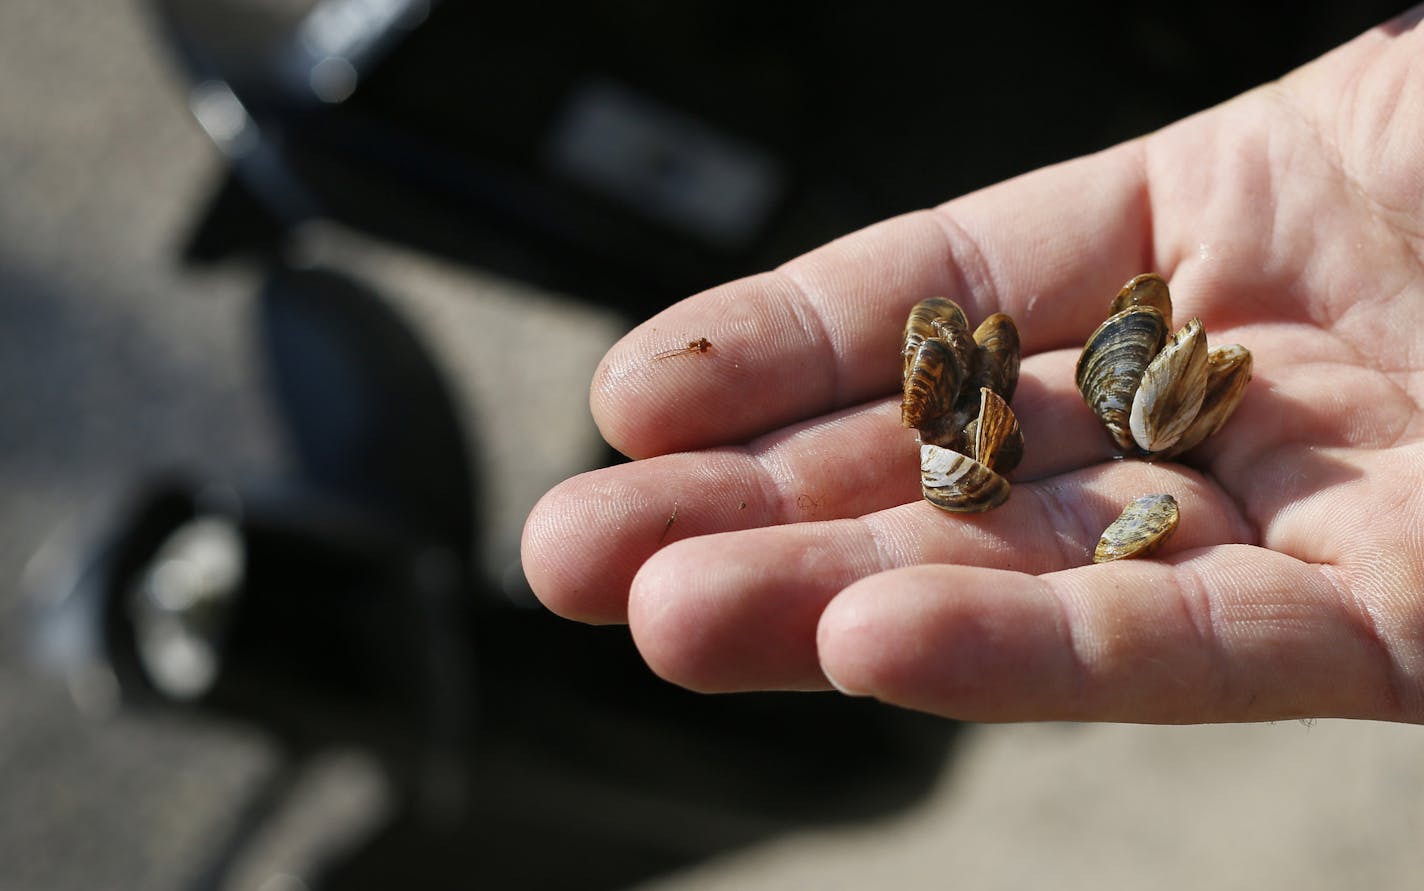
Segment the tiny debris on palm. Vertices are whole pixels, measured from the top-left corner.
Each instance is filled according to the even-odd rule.
[[[654,361],[666,359],[674,356],[694,354],[704,354],[710,351],[713,345],[707,337],[701,337],[695,340],[688,341],[685,346],[668,350],[658,353],[651,357]]]

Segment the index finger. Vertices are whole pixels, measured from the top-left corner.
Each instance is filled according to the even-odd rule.
[[[1128,277],[1152,267],[1150,212],[1140,140],[1019,177],[934,208],[897,217],[842,238],[773,270],[706,291],[672,306],[630,332],[603,358],[590,391],[593,415],[608,443],[634,458],[731,443],[892,392],[899,382],[898,339],[911,305],[925,297],[946,296],[960,303],[974,323],[996,310],[1011,314],[1020,329],[1025,354],[1076,343],[1100,320],[1106,302]],[[656,357],[705,338],[706,352]]]

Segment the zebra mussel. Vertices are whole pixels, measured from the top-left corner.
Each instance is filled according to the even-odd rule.
[[[950,299],[938,297],[919,302],[908,316],[902,350],[902,424],[919,431],[922,493],[928,502],[950,512],[981,512],[1001,505],[1010,495],[1010,486],[1005,476],[1022,458],[1023,439],[1018,422],[1008,404],[1018,380],[1020,352],[1018,330],[1009,316],[998,312],[985,319],[971,335],[964,311]]]
[[[1251,375],[1252,359],[1248,349],[1236,344],[1208,348],[1206,334],[1199,319],[1194,318],[1171,337],[1172,307],[1167,283],[1156,273],[1144,273],[1130,280],[1112,303],[1109,318],[1089,337],[1076,368],[1076,382],[1085,401],[1104,424],[1113,442],[1127,453],[1152,460],[1165,460],[1187,451],[1218,430],[1239,404]]]
[[[1131,502],[1105,530],[1096,546],[1093,558],[1094,563],[1148,556],[1158,549],[1176,530],[1179,520],[1179,509],[1176,501],[1170,494],[1154,494],[1140,497]]]

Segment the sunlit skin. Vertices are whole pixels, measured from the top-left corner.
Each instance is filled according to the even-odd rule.
[[[524,567],[536,593],[553,612],[590,623],[628,622],[643,657],[664,678],[703,691],[830,687],[956,718],[983,720],[1248,721],[1317,716],[1424,721],[1424,162],[1424,30],[1418,9],[1279,80],[1152,135],[851,234],[774,270],[691,296],[633,331],[608,353],[592,382],[592,412],[605,438],[638,461],[578,476],[553,489],[531,513],[524,536]],[[1027,447],[1007,504],[985,515],[951,516],[921,501],[914,434],[899,425],[900,337],[909,307],[932,294],[955,299],[972,319],[1004,310],[1019,324],[1025,357],[1014,402]],[[1178,318],[1201,317],[1213,344],[1239,342],[1253,352],[1255,374],[1233,419],[1178,464],[1114,460],[1115,449],[1073,385],[1076,356],[1125,280],[1149,269],[1168,279]],[[1097,536],[1135,496],[1168,492],[1180,503],[1181,527],[1153,559],[1090,565]],[[718,347],[697,363],[651,362],[672,332],[704,332]]]

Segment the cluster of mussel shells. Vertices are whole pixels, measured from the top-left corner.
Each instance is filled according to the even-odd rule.
[[[1251,377],[1251,352],[1236,344],[1208,348],[1206,333],[1199,319],[1193,318],[1172,336],[1172,305],[1166,281],[1153,272],[1131,278],[1112,303],[1109,316],[1088,339],[1076,368],[1076,383],[1085,401],[1104,424],[1113,442],[1126,453],[1151,460],[1168,459],[1187,451],[1218,430],[1234,412]]]
[[[1011,318],[1001,312],[990,316],[971,333],[963,310],[948,298],[936,297],[919,302],[911,312],[906,325],[902,351],[903,373],[902,423],[919,431],[922,493],[935,506],[951,512],[981,512],[999,506],[1010,496],[1010,485],[1004,476],[1020,462],[1024,442],[1017,419],[1008,404],[1018,381],[1020,350],[1018,331]]]
[[[1022,458],[1023,436],[1009,404],[1017,382],[1020,357],[1019,335],[1011,318],[999,312],[989,317],[971,335],[965,313],[953,301],[940,297],[923,300],[911,311],[904,334],[902,423],[919,431],[922,493],[929,503],[953,513],[987,511],[1005,502],[1011,490],[1006,475]],[[1088,339],[1076,368],[1076,382],[1085,402],[1104,424],[1112,441],[1129,456],[1153,460],[1170,459],[1192,448],[1219,429],[1239,405],[1252,370],[1251,352],[1236,344],[1210,348],[1201,321],[1194,318],[1172,335],[1172,304],[1167,284],[1158,274],[1146,272],[1131,279],[1112,302],[1108,317]],[[1171,495],[1159,494],[1138,497],[1104,533],[1093,556],[1096,563],[1154,552],[1178,526],[1178,507]]]

